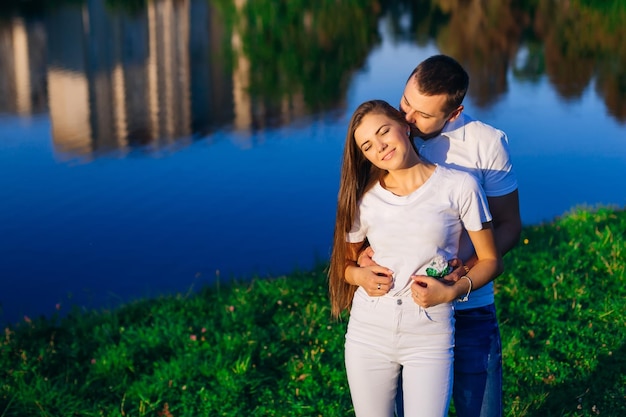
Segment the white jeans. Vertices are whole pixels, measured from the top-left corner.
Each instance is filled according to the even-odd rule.
[[[382,417],[394,415],[396,390],[399,373],[402,368],[404,403],[404,415],[408,417],[443,417],[447,415],[452,385],[454,334],[454,316],[451,304],[444,304],[425,309],[415,304],[411,297],[370,297],[360,290],[355,293],[347,329],[345,347],[345,362],[353,405],[357,417]]]

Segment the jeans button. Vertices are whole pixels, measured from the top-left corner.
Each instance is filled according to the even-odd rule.
[[[397,305],[402,305],[402,299],[397,299]]]

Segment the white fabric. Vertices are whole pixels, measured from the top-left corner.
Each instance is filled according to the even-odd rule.
[[[374,252],[373,261],[394,271],[394,285],[387,297],[398,296],[410,292],[411,275],[416,274],[426,275],[425,270],[430,261],[439,254],[449,261],[458,254],[459,240],[463,227],[472,231],[480,230],[483,223],[491,220],[485,195],[474,178],[466,173],[436,165],[435,170],[429,179],[414,192],[406,196],[397,196],[377,184],[365,194],[359,204],[359,212],[348,238],[348,242],[361,242],[367,238]],[[357,291],[366,292],[361,287]]]
[[[422,157],[434,163],[471,173],[478,181],[488,197],[496,197],[505,195],[515,191],[518,187],[517,179],[513,169],[508,146],[508,139],[505,133],[489,125],[473,119],[464,112],[455,121],[446,125],[442,133],[437,137],[426,140],[416,138],[415,142],[419,152]],[[472,291],[468,302],[457,303],[456,308],[460,310],[484,306],[494,303],[493,283],[492,282],[477,290]],[[459,257],[466,260],[474,251],[470,240],[466,233],[463,233],[460,246]]]
[[[471,173],[476,178],[488,197],[502,196],[510,193],[518,188],[517,179],[513,170],[508,145],[508,139],[505,133],[491,126],[476,120],[462,113],[455,121],[446,125],[443,131],[439,136],[426,140],[416,138],[415,143],[421,156],[434,163]]]
[[[386,297],[371,297],[358,291],[354,298],[345,341],[345,359],[349,385],[356,417],[390,417],[394,416],[395,400],[401,364],[404,395],[404,415],[415,417],[447,417],[452,385],[453,343],[453,312],[450,304],[442,304],[426,309],[421,308],[408,296],[398,298]]]
[[[474,177],[467,173],[436,165],[434,172],[422,186],[408,196],[398,196],[385,189],[378,183],[363,196],[358,206],[358,215],[347,238],[349,242],[362,242],[367,238],[375,253],[374,260],[394,271],[394,285],[391,291],[382,297],[370,297],[361,286],[354,295],[347,332],[345,359],[350,389],[357,417],[370,417],[393,416],[394,402],[400,365],[403,373],[404,407],[406,415],[432,417],[446,416],[451,389],[454,336],[454,321],[452,303],[446,303],[427,309],[420,308],[410,297],[411,274],[425,274],[425,269],[435,256],[443,256],[447,261],[458,255],[460,235],[464,227],[469,230],[480,230],[483,223],[491,220],[485,195]]]

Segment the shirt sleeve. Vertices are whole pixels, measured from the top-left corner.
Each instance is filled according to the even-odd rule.
[[[360,211],[358,208],[351,230],[347,235],[346,240],[349,243],[354,243],[363,242],[366,238],[367,234],[367,230],[361,221]]]
[[[485,195],[489,197],[496,197],[503,196],[512,192],[518,188],[517,178],[513,168],[509,150],[508,138],[504,132],[496,129],[496,134],[500,137],[494,138],[488,150],[488,157],[489,163],[483,171],[483,184]]]
[[[482,229],[482,224],[491,221],[492,219],[485,193],[475,178],[471,174],[463,173],[464,178],[459,201],[460,215],[461,220],[465,228],[470,231],[477,231]]]

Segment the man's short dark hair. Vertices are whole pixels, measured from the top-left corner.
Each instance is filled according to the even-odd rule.
[[[469,84],[469,76],[462,66],[452,57],[445,55],[433,55],[420,63],[412,72],[406,82],[416,82],[420,93],[428,96],[445,94],[447,97],[447,107],[446,112],[450,112],[459,107],[462,103],[466,94]]]

